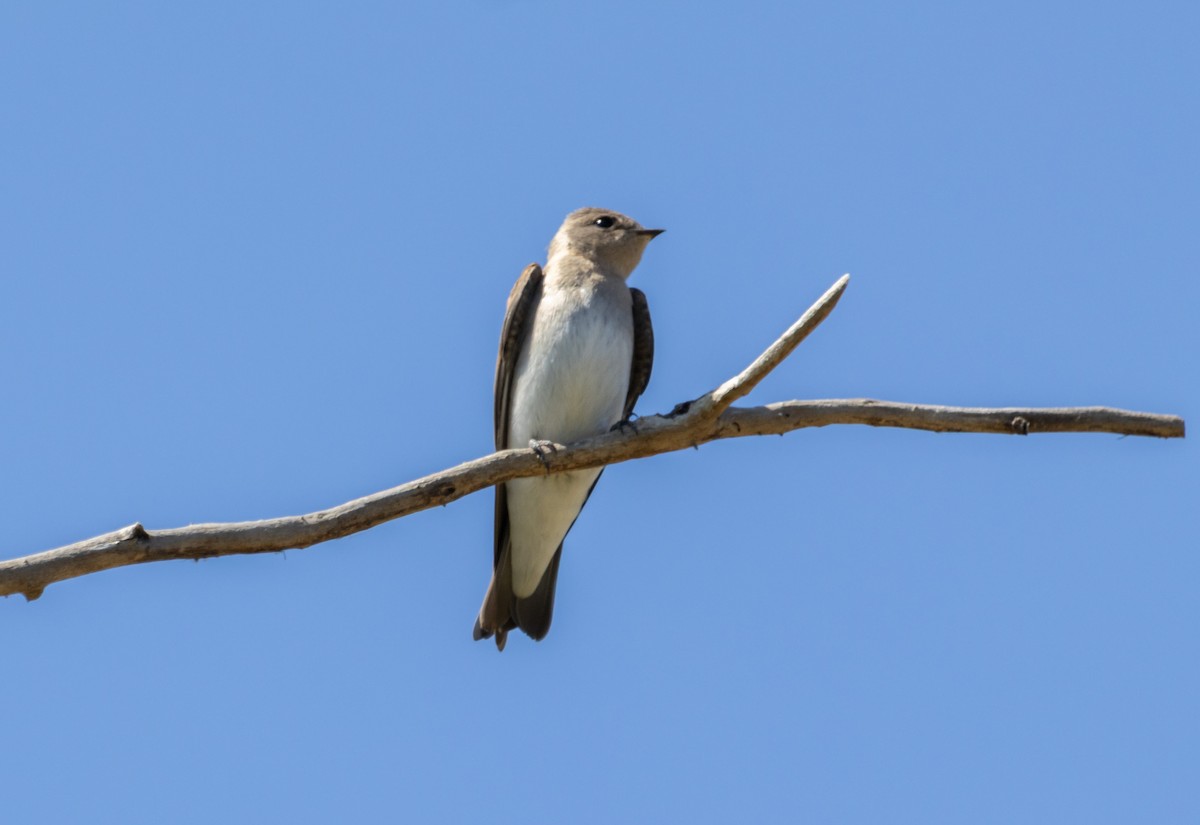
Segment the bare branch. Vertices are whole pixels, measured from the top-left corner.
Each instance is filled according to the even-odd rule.
[[[716,439],[786,433],[797,429],[838,424],[860,424],[950,432],[1029,434],[1044,432],[1095,432],[1175,438],[1184,436],[1184,421],[1177,417],[1104,408],[1000,409],[942,407],[860,399],[792,401],[748,409],[727,406],[746,393],[785,357],[831,310],[848,281],[844,276],[796,324],[738,376],[674,414],[642,418],[634,425],[560,448],[540,459],[531,449],[501,451],[393,488],[314,513],[250,522],[193,525],[149,532],[139,524],[57,549],[0,562],[0,595],[24,594],[28,600],[37,598],[48,584],[120,566],[147,562],[269,552],[305,547],[365,530],[384,522],[447,503],[511,479],[611,464],[696,446]]]
[[[727,381],[717,388],[692,402],[686,413],[696,418],[714,419],[736,401],[749,394],[764,377],[790,355],[793,350],[832,312],[849,283],[850,275],[846,273],[836,282],[781,336],[757,358],[740,373]]]
[[[1027,435],[1037,433],[1085,432],[1181,439],[1185,434],[1185,421],[1180,417],[1100,407],[1055,408],[978,408],[923,405],[867,399],[827,399],[821,400],[781,402],[753,408],[732,408],[720,418],[716,438],[746,435],[784,434],[795,429],[841,424],[855,424],[945,432]]]

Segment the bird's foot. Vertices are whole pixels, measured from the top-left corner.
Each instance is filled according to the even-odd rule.
[[[619,421],[610,428],[610,432],[619,431],[623,434],[631,430],[636,435],[638,432],[638,426],[632,419],[637,415],[632,413],[629,417]]]
[[[549,466],[548,455],[557,452],[559,446],[552,441],[539,439],[530,439],[528,443],[529,448],[534,452],[538,459],[549,472]]]

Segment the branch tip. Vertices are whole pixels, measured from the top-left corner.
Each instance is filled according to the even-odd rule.
[[[698,409],[693,411],[698,419],[714,420],[737,400],[749,394],[761,380],[790,355],[803,340],[825,320],[835,307],[849,282],[850,274],[846,273],[831,286],[780,336],[750,364],[738,374],[704,396],[696,400]]]

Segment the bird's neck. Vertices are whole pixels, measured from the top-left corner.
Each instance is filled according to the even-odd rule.
[[[629,273],[614,266],[597,260],[591,256],[580,254],[570,248],[558,250],[552,250],[544,269],[546,280],[565,284],[596,282],[608,280],[615,280],[623,282],[628,278]]]

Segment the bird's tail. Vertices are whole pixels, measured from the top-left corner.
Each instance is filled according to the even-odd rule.
[[[513,591],[511,581],[512,575],[508,546],[503,551],[494,571],[474,626],[473,637],[476,641],[494,636],[498,651],[503,651],[508,631],[517,625],[512,616]]]
[[[512,587],[512,570],[509,547],[504,548],[486,593],[474,627],[473,638],[478,640],[494,636],[498,650],[504,650],[508,631],[517,627],[538,642],[548,634],[552,620],[557,578],[562,549],[560,544],[533,594],[524,598],[515,597]]]

